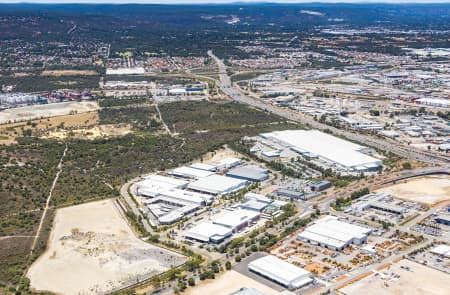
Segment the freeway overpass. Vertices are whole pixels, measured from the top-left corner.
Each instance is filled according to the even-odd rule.
[[[435,175],[441,174],[448,175],[450,174],[450,165],[444,165],[442,166],[428,167],[416,169],[414,170],[408,170],[404,171],[398,175],[390,178],[386,180],[379,183],[377,184],[380,185],[380,186],[411,178],[418,177],[422,176]]]
[[[438,155],[428,152],[418,150],[395,143],[392,143],[388,141],[370,136],[333,127],[316,121],[312,118],[286,108],[278,107],[248,96],[244,94],[236,87],[234,87],[228,74],[226,65],[216,56],[209,50],[208,55],[215,60],[218,66],[220,80],[218,86],[229,97],[238,102],[247,104],[265,111],[267,111],[292,121],[298,122],[309,125],[311,127],[320,130],[330,130],[333,134],[368,145],[383,151],[389,151],[393,153],[409,159],[432,164],[442,165],[450,162],[450,157],[443,155]]]

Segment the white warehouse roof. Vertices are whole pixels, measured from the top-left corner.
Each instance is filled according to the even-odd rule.
[[[186,89],[184,88],[172,88],[174,89],[169,89],[169,93],[172,94],[176,95],[179,94],[184,94],[186,93]]]
[[[267,278],[277,282],[282,285],[288,288],[298,288],[312,282],[312,277],[311,273],[303,269],[292,264],[282,260],[272,255],[270,255],[257,259],[249,263],[248,266],[249,270],[257,273]]]
[[[337,220],[337,218],[332,216],[328,216],[319,220],[314,224],[308,227],[298,235],[298,238],[302,240],[307,240],[340,249],[348,245],[354,241],[359,244],[360,242],[365,240],[371,231],[371,229]]]
[[[232,157],[227,157],[222,159],[216,163],[218,168],[223,169],[228,169],[238,165],[243,162],[242,161],[242,160],[238,158]]]
[[[268,204],[273,202],[273,200],[264,196],[264,195],[259,194],[251,192],[249,192],[244,195],[244,196],[246,200],[253,200],[264,203]]]
[[[189,184],[188,188],[193,190],[207,193],[216,195],[220,195],[232,193],[241,189],[245,187],[247,183],[247,181],[219,175],[213,174],[207,177],[202,178]]]
[[[450,100],[448,99],[429,98],[421,98],[416,100],[416,102],[418,102],[422,104],[436,106],[446,107],[450,107]]]
[[[195,178],[197,179],[207,177],[215,173],[209,171],[192,168],[192,167],[183,166],[173,170],[173,171],[169,173],[172,175],[189,178]]]
[[[158,221],[162,224],[170,224],[175,222],[179,220],[184,216],[183,212],[182,212],[178,210],[174,210],[165,215],[158,217]]]
[[[209,242],[211,240],[222,240],[227,237],[231,235],[232,233],[231,229],[227,228],[223,226],[217,225],[210,222],[203,222],[187,231],[185,234],[185,237],[205,242]]]
[[[164,176],[156,174],[152,174],[144,178],[146,180],[150,180],[155,182],[164,183],[172,185],[172,187],[179,187],[184,185],[188,183],[188,182],[184,180],[166,176]]]
[[[440,255],[445,257],[450,258],[450,246],[446,245],[438,245],[429,251],[435,254]]]
[[[173,189],[169,189],[162,191],[161,191],[159,195],[186,202],[194,203],[199,205],[203,203],[208,204],[209,204],[213,201],[213,197],[210,195],[195,192],[174,188]]]
[[[217,166],[203,163],[194,163],[189,166],[192,168],[203,170],[210,171],[215,171],[217,168]]]
[[[107,68],[106,71],[106,75],[130,75],[141,74],[145,74],[145,69],[142,67],[135,67],[131,68],[116,68],[118,69],[111,68]]]
[[[287,130],[285,131],[278,131],[269,133],[261,134],[262,137],[274,139],[283,143],[287,146],[295,149],[315,154],[324,159],[338,164],[341,166],[348,168],[353,168],[359,166],[380,166],[383,161],[367,155],[361,152],[365,147],[316,130]]]
[[[137,183],[137,189],[139,194],[148,196],[153,197],[163,191],[168,189],[184,187],[188,182],[184,180],[176,179],[174,178],[153,174],[144,178],[146,179]]]
[[[260,216],[260,213],[255,211],[242,209],[238,209],[238,210],[231,211],[224,214],[218,217],[213,219],[213,223],[215,224],[224,226],[230,228],[234,230],[240,226],[249,222]]]

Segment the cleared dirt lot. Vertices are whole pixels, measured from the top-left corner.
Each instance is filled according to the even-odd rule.
[[[185,261],[186,257],[146,243],[135,237],[113,200],[106,200],[61,209],[57,211],[47,250],[30,268],[27,275],[30,279],[32,288],[36,290],[44,290],[62,294],[91,294],[106,293],[121,286],[127,285],[162,272]]]
[[[15,108],[7,109],[0,112],[0,124],[11,122],[23,121],[42,118],[49,117],[67,115],[75,112],[80,113],[94,111],[99,109],[98,103],[91,101],[83,101],[81,102],[67,102],[38,105],[27,106]]]
[[[65,128],[69,128],[93,126],[97,124],[98,120],[98,114],[96,110],[91,112],[80,113],[69,115],[65,115],[42,119],[32,120],[30,125],[26,122],[22,122],[5,124],[0,124],[0,144],[10,144],[16,142],[15,138],[23,135],[23,131],[29,129],[33,131],[33,135],[36,135],[36,131],[40,134],[54,129],[62,124],[63,124]],[[43,137],[51,138],[52,132],[50,132]],[[70,131],[59,131],[62,133],[67,135]],[[122,128],[118,128],[120,132]],[[55,136],[55,137],[62,138],[62,137]],[[115,128],[114,130],[111,132],[115,132]]]
[[[203,162],[208,164],[209,163],[213,163],[218,162],[223,159],[227,157],[235,157],[240,158],[241,156],[236,152],[227,147],[216,150],[216,151],[208,153],[203,157]]]
[[[420,295],[424,294],[433,295],[449,295],[448,283],[450,280],[450,275],[444,273],[427,267],[408,260],[401,260],[388,269],[384,269],[377,275],[372,275],[348,286],[340,290],[345,294],[350,295],[357,295],[361,294],[368,295],[377,295],[384,294],[399,295],[403,294],[408,295]],[[398,278],[392,277],[391,273],[401,276]],[[400,267],[409,267],[409,270]]]
[[[41,73],[42,76],[74,76],[78,75],[83,76],[87,76],[98,75],[98,73],[92,70],[46,70]]]
[[[226,272],[219,277],[213,280],[209,280],[205,281],[193,288],[190,288],[183,294],[188,295],[208,294],[221,295],[227,295],[240,289],[244,287],[257,289],[259,291],[267,295],[273,295],[280,294],[279,292],[264,285],[252,279],[233,270]]]
[[[101,137],[110,137],[123,136],[131,132],[132,126],[128,124],[114,125],[108,124],[106,125],[100,125],[89,128],[78,129],[68,130],[61,130],[49,132],[47,136],[43,137],[50,138],[54,138],[63,139],[69,136],[74,138],[85,139],[93,139]]]
[[[378,191],[389,193],[395,197],[406,200],[418,202],[431,205],[446,200],[450,200],[450,177],[447,175],[436,175],[432,176],[428,176],[410,179],[405,182],[399,183],[377,190]]]

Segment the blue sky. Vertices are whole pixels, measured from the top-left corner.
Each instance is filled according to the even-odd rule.
[[[381,3],[379,2],[388,3],[450,3],[450,0],[0,0],[0,3],[26,2],[31,3],[31,2],[36,3],[162,3],[166,4],[189,3],[219,3],[242,2],[268,2],[291,3],[320,2],[343,3],[356,3],[360,2],[371,3]]]

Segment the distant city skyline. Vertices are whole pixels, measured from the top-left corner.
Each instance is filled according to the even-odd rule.
[[[282,3],[286,4],[307,3],[380,3],[388,3],[407,4],[420,3],[424,4],[429,3],[429,4],[436,3],[450,3],[450,0],[377,0],[320,0],[316,1],[312,0],[243,0],[0,0],[0,3],[97,3],[124,4],[128,3],[130,4],[134,3],[145,4],[215,4],[238,3]]]

